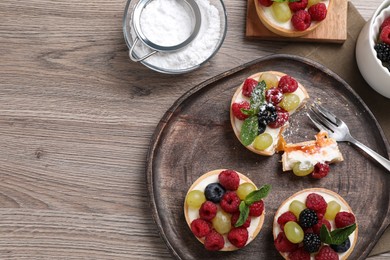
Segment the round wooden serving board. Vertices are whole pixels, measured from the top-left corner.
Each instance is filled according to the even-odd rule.
[[[273,216],[283,200],[300,190],[314,187],[327,188],[340,194],[349,204],[355,213],[359,224],[359,238],[350,259],[365,259],[389,223],[390,189],[390,174],[363,153],[346,143],[339,143],[345,161],[331,166],[331,171],[325,179],[315,180],[309,177],[296,177],[290,172],[283,174],[279,154],[269,157],[260,156],[249,151],[235,137],[229,119],[229,109],[231,98],[238,86],[249,76],[260,71],[276,70],[286,73],[294,77],[305,86],[310,96],[309,105],[314,102],[319,102],[331,110],[347,123],[355,137],[385,157],[389,157],[389,146],[376,120],[365,104],[345,82],[334,73],[316,63],[296,56],[284,55],[275,55],[259,59],[226,72],[195,87],[179,99],[162,118],[153,136],[147,160],[147,178],[153,216],[162,239],[175,257],[179,259],[281,259],[273,244],[272,228]],[[257,238],[245,248],[232,252],[208,252],[192,234],[186,223],[183,212],[183,204],[187,190],[196,179],[204,173],[218,168],[227,168],[234,169],[248,176],[256,185],[271,184],[273,189],[265,200],[267,211],[263,228]],[[308,109],[304,108],[292,116],[290,126],[284,134],[288,142],[295,142],[313,139],[317,131],[305,115]]]

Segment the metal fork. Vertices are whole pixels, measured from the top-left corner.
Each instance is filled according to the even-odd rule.
[[[351,136],[350,132],[347,125],[341,120],[328,110],[321,106],[316,104],[309,109],[312,113],[312,117],[308,112],[307,115],[309,118],[319,130],[323,130],[328,132],[329,136],[336,140],[336,141],[343,142],[343,141],[351,143],[358,147],[364,151],[378,162],[385,168],[390,172],[390,161],[380,155],[374,151]]]

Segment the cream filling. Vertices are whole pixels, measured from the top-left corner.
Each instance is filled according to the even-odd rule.
[[[342,201],[336,196],[335,195],[319,191],[312,191],[308,190],[308,191],[298,194],[298,195],[288,199],[278,210],[276,215],[275,216],[274,220],[273,229],[274,236],[276,236],[282,231],[279,224],[277,222],[278,217],[285,212],[289,211],[289,206],[293,200],[297,200],[303,202],[305,202],[307,197],[310,193],[315,193],[321,195],[325,200],[328,204],[331,201],[336,201],[341,207],[340,211],[350,212],[350,209],[348,205],[343,201]],[[355,231],[349,236],[350,242],[351,240],[351,245],[350,249],[343,253],[338,253],[341,260],[343,256],[344,256],[348,254],[350,250],[354,250],[352,246],[354,242],[357,238],[357,232]],[[328,222],[331,224],[332,230],[336,228],[334,220]],[[311,254],[311,259],[315,259],[314,254]]]

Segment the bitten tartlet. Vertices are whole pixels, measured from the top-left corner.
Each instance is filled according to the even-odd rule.
[[[233,170],[220,169],[208,172],[201,176],[192,184],[187,193],[184,205],[184,211],[185,219],[192,232],[199,241],[204,244],[206,249],[212,251],[232,251],[243,247],[250,243],[259,233],[264,222],[265,214],[265,208],[263,199],[267,196],[270,190],[270,185],[265,185],[258,189],[254,183],[248,178],[242,174]]]
[[[286,259],[314,259],[318,260],[325,259],[347,259],[353,250],[358,237],[358,228],[355,216],[352,210],[348,204],[341,196],[334,192],[323,188],[312,188],[299,191],[284,201],[277,211],[274,218],[273,227],[274,244],[279,253]]]
[[[265,27],[276,34],[286,37],[299,37],[309,33],[316,29],[323,21],[325,19],[333,1],[329,0],[282,0],[278,1],[268,0],[254,0],[257,14],[259,18]]]
[[[289,117],[306,103],[309,97],[305,87],[294,78],[284,73],[275,71],[266,71],[257,73],[247,78],[237,89],[232,98],[230,112],[230,119],[235,134],[242,144],[248,149],[260,155],[271,156],[277,151],[281,141],[284,141],[282,134],[285,129],[288,125]]]

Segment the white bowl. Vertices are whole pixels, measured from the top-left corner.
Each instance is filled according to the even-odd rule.
[[[390,0],[386,0],[377,9],[370,20],[364,26],[359,35],[356,46],[356,58],[359,69],[363,77],[372,88],[380,94],[390,99],[390,73],[388,69],[382,65],[382,62],[377,58],[377,54],[374,47],[379,35],[379,28],[385,18],[390,17]]]

